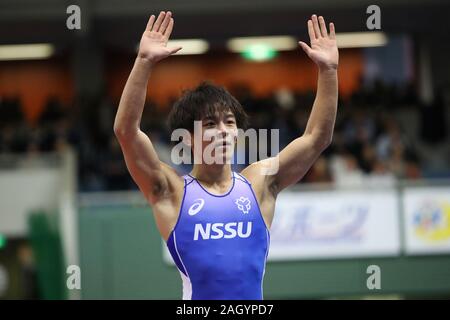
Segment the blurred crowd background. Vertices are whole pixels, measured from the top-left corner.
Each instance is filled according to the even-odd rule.
[[[225,87],[242,103],[253,129],[279,129],[280,149],[304,133],[317,88],[317,68],[297,45],[297,40],[308,41],[307,20],[314,12],[335,23],[340,50],[338,114],[332,142],[293,190],[299,196],[283,204],[289,209],[298,209],[299,220],[290,220],[284,225],[307,229],[320,240],[299,245],[314,256],[287,256],[288,263],[268,261],[265,285],[268,299],[357,297],[375,294],[397,297],[449,297],[450,293],[450,125],[450,44],[448,20],[450,2],[439,0],[400,0],[378,1],[380,29],[369,29],[369,3],[353,0],[344,3],[328,0],[306,1],[276,0],[233,0],[223,1],[195,0],[147,1],[76,0],[70,1],[0,0],[0,299],[112,299],[116,298],[179,299],[182,285],[177,270],[165,260],[160,238],[149,208],[129,174],[112,127],[120,97],[136,56],[137,46],[150,14],[170,9],[176,19],[172,39],[185,41],[179,54],[157,64],[150,78],[141,128],[149,135],[162,161],[172,165],[182,175],[190,170],[190,165],[174,165],[171,160],[172,145],[166,123],[168,112],[185,89],[191,89],[206,80]],[[370,291],[366,285],[366,267],[373,264],[383,268],[383,291]],[[69,290],[66,284],[68,264],[82,268],[82,289]],[[68,21],[78,12],[68,5],[78,5],[81,14],[80,29],[70,29]],[[359,220],[345,210],[359,206],[368,215]],[[257,48],[248,45],[239,49],[229,44],[235,41],[254,41]],[[318,218],[315,230],[302,217],[314,213]],[[385,192],[383,201],[372,202],[372,192]],[[248,162],[233,167],[238,172],[249,163]]]
[[[333,183],[344,185],[367,183],[392,183],[396,178],[407,179],[450,177],[450,167],[449,154],[443,153],[429,155],[434,146],[448,142],[446,113],[448,102],[443,91],[437,91],[434,99],[429,105],[422,102],[412,84],[407,83],[402,86],[390,85],[377,80],[368,86],[359,88],[348,97],[339,101],[338,114],[333,141],[331,145],[318,160],[300,183]],[[0,153],[6,154],[11,153],[23,155],[24,166],[37,154],[58,151],[70,145],[78,151],[78,174],[80,191],[130,190],[136,188],[126,168],[121,151],[112,129],[118,102],[107,96],[100,96],[87,107],[79,109],[74,101],[72,106],[65,105],[55,97],[48,97],[35,124],[28,123],[23,115],[20,97],[3,96],[0,101]],[[304,131],[316,92],[297,92],[284,88],[274,91],[266,97],[255,97],[248,86],[236,84],[228,88],[242,104],[250,117],[250,127],[256,129],[280,129],[280,150]],[[166,125],[167,113],[176,97],[172,97],[166,106],[158,106],[149,98],[146,105],[141,127],[150,137],[163,161],[172,165],[170,135]],[[189,170],[189,165],[177,167],[181,174]]]

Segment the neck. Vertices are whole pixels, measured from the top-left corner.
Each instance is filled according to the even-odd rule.
[[[223,184],[221,183],[227,184],[232,176],[231,164],[223,164],[219,165],[215,164],[212,165],[208,164],[194,164],[193,169],[190,174],[199,180],[207,183],[208,184]]]

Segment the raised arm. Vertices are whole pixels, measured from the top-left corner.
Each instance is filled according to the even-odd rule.
[[[314,15],[308,22],[308,30],[311,46],[301,41],[299,43],[302,48],[318,67],[318,84],[316,96],[308,122],[304,133],[289,144],[275,157],[267,159],[249,166],[247,171],[250,176],[255,176],[262,171],[263,162],[276,161],[276,165],[272,163],[271,168],[279,167],[275,174],[258,178],[275,195],[288,186],[297,183],[306,173],[318,157],[331,142],[337,110],[338,90],[338,81],[337,77],[338,57],[334,25],[330,22],[330,32],[328,33],[324,19]]]
[[[168,48],[167,43],[173,28],[174,22],[170,12],[161,12],[156,20],[153,14],[149,20],[140,42],[139,52],[122,94],[114,124],[114,131],[122,150],[128,170],[144,195],[152,203],[156,201],[161,194],[167,190],[170,177],[175,175],[174,170],[168,165],[161,162],[148,136],[139,129],[146,96],[148,81],[153,68],[156,63],[181,49],[180,47],[174,48]]]

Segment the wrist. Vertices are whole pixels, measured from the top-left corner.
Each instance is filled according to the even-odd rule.
[[[324,65],[318,65],[319,71],[320,73],[329,74],[333,74],[337,72],[338,64],[328,64]]]
[[[137,56],[135,61],[135,65],[138,67],[143,69],[147,71],[150,71],[153,67],[155,63],[146,58],[138,56]]]

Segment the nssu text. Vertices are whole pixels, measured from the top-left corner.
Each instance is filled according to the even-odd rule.
[[[223,223],[208,223],[205,225],[199,223],[195,224],[194,236],[193,240],[195,241],[199,239],[199,235],[203,240],[214,239],[223,239],[221,238],[230,239],[237,237],[243,238],[247,238],[251,235],[252,227],[252,223],[250,220],[246,225],[246,229],[244,234],[244,222],[230,222],[225,224]]]

